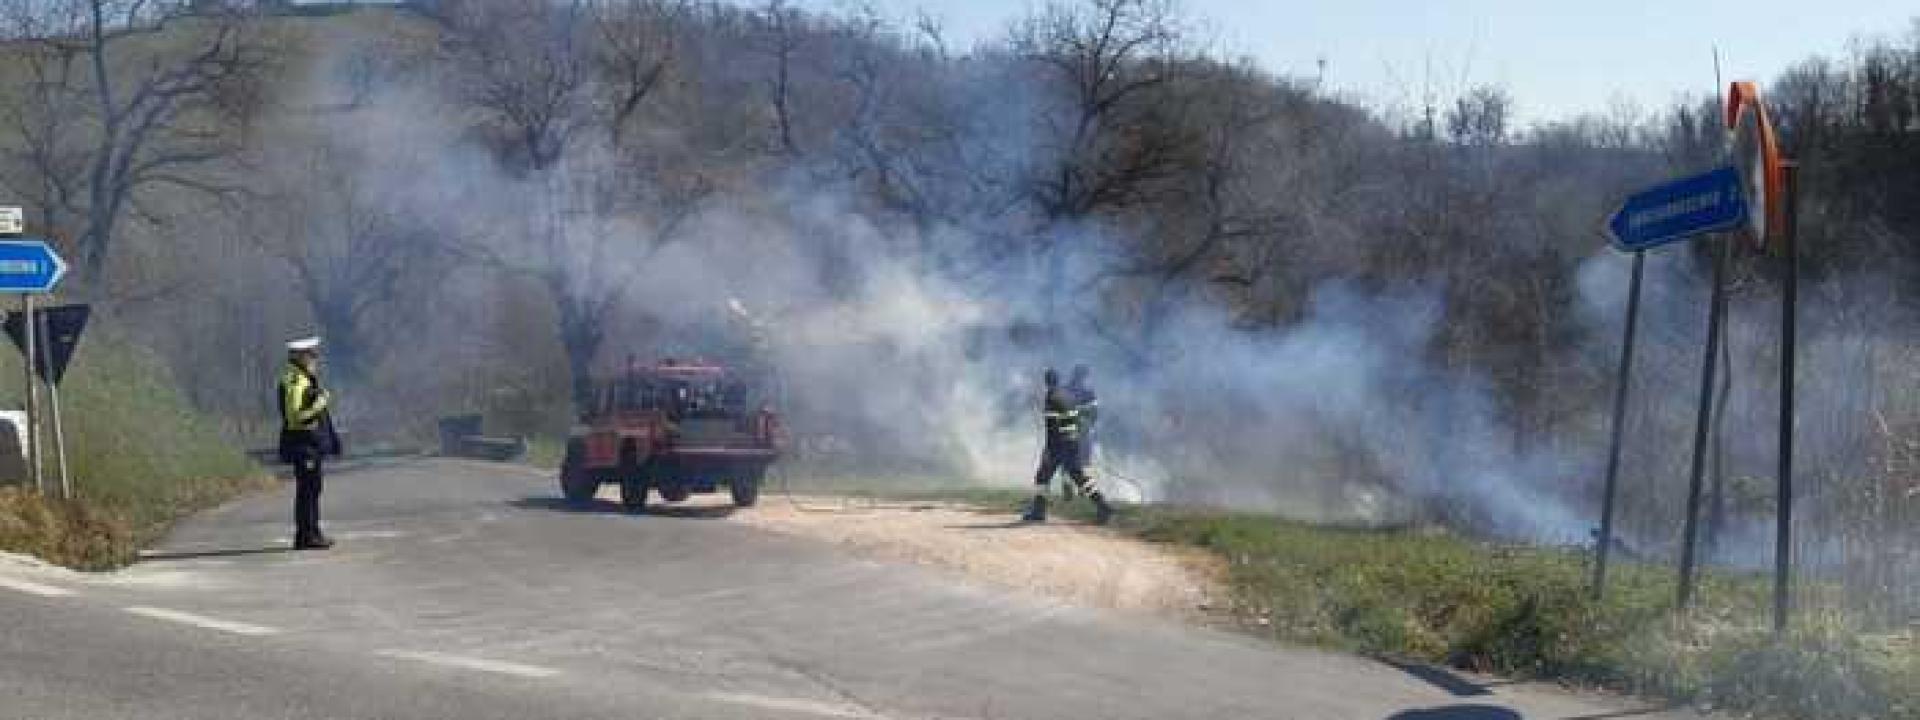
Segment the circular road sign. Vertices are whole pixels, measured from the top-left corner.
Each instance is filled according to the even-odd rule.
[[[1728,98],[1725,121],[1732,132],[1731,160],[1740,173],[1748,209],[1748,236],[1763,251],[1785,226],[1785,177],[1776,134],[1754,82],[1733,82]]]

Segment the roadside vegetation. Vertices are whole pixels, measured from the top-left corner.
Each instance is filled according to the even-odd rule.
[[[96,328],[82,343],[60,391],[76,498],[65,500],[43,496],[27,485],[0,486],[0,551],[28,553],[61,565],[88,570],[106,569],[132,562],[138,548],[161,535],[174,520],[251,490],[270,487],[273,481],[231,438],[188,404],[163,366],[153,357],[114,339],[111,332]],[[22,362],[18,353],[0,352],[0,406],[21,407]],[[50,452],[45,475],[58,478]]]
[[[1228,562],[1233,618],[1244,630],[1260,636],[1521,678],[1567,681],[1767,717],[1840,719],[1920,717],[1920,670],[1909,635],[1885,628],[1868,628],[1830,610],[1802,614],[1782,641],[1774,638],[1768,624],[1770,581],[1766,575],[1707,574],[1694,612],[1675,617],[1671,567],[1622,563],[1611,569],[1607,596],[1597,601],[1591,594],[1589,555],[1580,550],[1490,544],[1431,529],[1360,530],[1312,526],[1266,516],[1144,506],[1123,513],[1120,528],[1147,540],[1208,549]]]

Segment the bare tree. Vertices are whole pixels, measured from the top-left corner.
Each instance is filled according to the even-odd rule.
[[[938,27],[923,17],[919,29],[929,46],[912,49],[890,41],[888,23],[872,11],[837,22],[830,36],[837,47],[833,76],[847,88],[850,104],[844,125],[834,134],[834,159],[848,180],[872,195],[887,210],[911,218],[923,241],[936,222],[959,222],[935,196],[936,172],[951,172],[953,157],[927,157],[942,143],[962,132],[949,115],[941,74],[943,70]]]
[[[16,155],[36,179],[11,179],[8,184],[29,190],[49,231],[75,239],[86,278],[101,278],[121,224],[131,213],[155,222],[163,219],[146,210],[141,198],[149,191],[170,188],[231,198],[241,187],[198,170],[234,154],[241,136],[231,130],[243,125],[258,104],[256,83],[273,57],[255,37],[245,17],[225,11],[200,12],[200,4],[138,0],[64,0],[50,4],[15,0],[6,13],[27,47],[30,87],[7,117],[23,134],[25,151]],[[164,31],[179,44],[141,42]]]
[[[1125,259],[1112,277],[1137,293],[1136,334],[1125,338],[1096,323],[1142,367],[1168,348],[1163,335],[1174,312],[1188,303],[1193,292],[1213,282],[1244,287],[1253,282],[1252,276],[1235,274],[1263,271],[1274,265],[1268,253],[1249,265],[1238,265],[1248,248],[1278,245],[1288,230],[1291,210],[1283,205],[1283,197],[1306,191],[1273,183],[1277,179],[1260,160],[1273,154],[1294,123],[1307,124],[1316,120],[1305,112],[1290,112],[1288,94],[1274,91],[1272,81],[1248,65],[1203,65],[1190,69],[1175,94],[1191,155],[1166,182],[1166,201],[1146,211],[1159,218],[1160,231],[1131,243]]]
[[[1186,140],[1166,115],[1172,109],[1154,97],[1180,73],[1181,35],[1170,0],[1090,0],[1083,6],[1051,5],[1015,28],[1012,45],[1019,57],[1040,69],[1045,79],[1040,91],[1063,99],[1056,109],[1040,113],[1042,159],[1026,182],[1031,199],[1045,222],[1037,237],[1047,277],[1049,314],[1055,317],[1065,279],[1065,229],[1100,212],[1110,212],[1149,201],[1156,182],[1173,174],[1185,157]]]
[[[555,304],[558,339],[566,353],[576,408],[592,403],[591,371],[605,339],[609,318],[625,297],[630,273],[673,240],[712,188],[700,172],[669,173],[658,157],[633,147],[626,129],[669,68],[670,48],[643,46],[628,33],[645,32],[657,38],[671,27],[645,28],[634,23],[671,22],[677,17],[672,5],[523,4],[498,0],[463,0],[442,16],[447,21],[449,45],[471,82],[466,102],[485,113],[495,148],[527,192],[517,205],[515,232],[461,241],[450,247],[459,255],[511,276],[533,280]],[[615,145],[598,153],[576,152],[582,130],[599,125]],[[613,99],[595,113],[595,95]]]
[[[767,81],[770,107],[773,111],[780,152],[791,157],[797,157],[802,153],[795,138],[793,108],[794,99],[793,76],[796,55],[801,48],[803,42],[801,13],[783,0],[769,0],[756,15],[758,27],[756,49],[770,57],[773,63],[772,75]]]
[[[329,365],[341,383],[360,382],[374,368],[385,346],[377,331],[393,329],[402,298],[430,273],[427,265],[436,258],[439,238],[459,228],[436,227],[415,208],[431,204],[427,188],[398,193],[395,189],[412,187],[404,175],[409,164],[401,158],[375,156],[344,138],[340,129],[322,127],[313,137],[280,139],[265,165],[280,173],[245,211],[247,234],[269,254],[283,262],[296,279],[299,296],[328,343]]]
[[[659,89],[674,61],[681,27],[692,10],[692,0],[606,0],[593,15],[592,22],[597,32],[595,57],[610,144],[615,150],[624,146],[627,133],[643,103]]]
[[[549,3],[520,3],[497,0],[451,0],[439,6],[440,19],[447,27],[444,39],[453,61],[459,63],[469,103],[489,116],[483,126],[506,165],[524,177],[548,170],[563,156],[579,130],[589,122],[591,59],[588,46],[591,6],[584,0]]]
[[[1032,180],[1035,199],[1049,218],[1082,218],[1107,205],[1123,205],[1135,198],[1142,185],[1168,171],[1174,148],[1156,130],[1150,93],[1172,81],[1179,69],[1176,55],[1181,37],[1170,2],[1166,0],[1091,0],[1083,7],[1052,5],[1017,28],[1013,45],[1023,57],[1049,70],[1054,86],[1064,90],[1065,112],[1048,114],[1042,121],[1049,133],[1050,166]]]
[[[1512,103],[1511,96],[1498,87],[1482,86],[1473,89],[1457,98],[1445,116],[1448,135],[1455,144],[1481,147],[1499,145],[1507,140]]]

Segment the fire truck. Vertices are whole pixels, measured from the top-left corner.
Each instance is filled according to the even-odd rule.
[[[682,502],[694,494],[714,493],[724,484],[738,508],[755,505],[766,471],[780,456],[786,443],[778,416],[759,384],[726,366],[702,361],[667,360],[649,366],[630,363],[624,371],[596,380],[594,401],[570,432],[559,479],[562,493],[570,504],[590,505],[603,484],[618,483],[622,506],[633,513],[645,510],[650,492],[669,502]]]

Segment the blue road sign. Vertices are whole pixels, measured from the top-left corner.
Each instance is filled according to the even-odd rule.
[[[46,242],[39,240],[0,240],[0,293],[45,293],[50,291],[65,274],[68,268],[65,262]]]
[[[1614,213],[1607,224],[1611,242],[1624,251],[1644,250],[1706,233],[1733,229],[1745,221],[1747,211],[1740,175],[1734,167],[1726,166],[1701,174],[1682,178],[1644,190],[1629,197],[1619,210]]]

